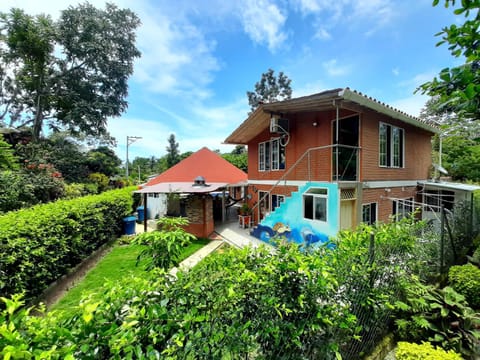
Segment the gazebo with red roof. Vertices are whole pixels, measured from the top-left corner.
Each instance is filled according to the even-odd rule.
[[[204,147],[156,177],[148,181],[142,188],[135,192],[144,194],[145,211],[148,212],[147,203],[147,194],[155,194],[178,195],[169,197],[167,214],[186,216],[189,220],[190,224],[186,230],[199,237],[208,237],[214,230],[214,207],[221,210],[221,217],[223,221],[226,207],[225,198],[226,191],[238,193],[240,188],[247,185],[247,174],[224,159],[218,154]],[[212,192],[221,192],[224,196],[214,199]],[[145,228],[147,217],[145,215]]]

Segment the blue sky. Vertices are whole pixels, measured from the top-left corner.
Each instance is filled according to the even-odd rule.
[[[246,91],[253,90],[254,85],[268,68],[284,72],[292,80],[293,98],[339,87],[350,87],[413,115],[418,115],[427,98],[413,92],[419,85],[431,79],[444,67],[458,65],[461,60],[452,58],[446,46],[435,47],[438,37],[434,36],[442,27],[464,20],[442,6],[432,7],[431,0],[291,0],[115,0],[117,6],[130,8],[141,18],[142,26],[138,29],[137,44],[143,55],[135,64],[135,71],[129,82],[129,108],[121,117],[109,120],[109,132],[119,140],[116,152],[120,158],[125,159],[126,135],[143,137],[129,147],[130,161],[136,156],[164,156],[169,134],[175,134],[181,152],[195,151],[204,146],[229,153],[234,147],[221,143],[246,117],[249,110]],[[47,13],[57,18],[60,10],[79,2],[62,0],[1,0],[0,11],[6,11],[13,6],[24,8],[29,14]],[[103,7],[105,2],[93,0],[94,6]]]

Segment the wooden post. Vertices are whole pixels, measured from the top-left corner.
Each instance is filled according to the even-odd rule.
[[[147,232],[147,197],[148,199],[147,193],[144,193],[144,232]]]

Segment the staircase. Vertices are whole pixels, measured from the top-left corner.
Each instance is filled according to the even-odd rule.
[[[328,240],[329,236],[335,234],[337,230],[337,223],[332,221],[332,225],[325,223],[320,223],[309,220],[303,218],[303,202],[302,195],[312,186],[328,186],[332,187],[332,197],[336,193],[337,185],[332,184],[308,182],[296,191],[291,193],[289,197],[285,198],[285,201],[273,211],[266,215],[264,219],[253,228],[249,234],[265,242],[269,243],[272,238],[280,237],[284,237],[289,241],[304,245],[311,245],[315,243],[322,243]]]

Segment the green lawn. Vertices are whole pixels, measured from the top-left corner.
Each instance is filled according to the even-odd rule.
[[[105,283],[108,281],[114,283],[122,278],[126,276],[142,276],[145,272],[145,264],[141,262],[136,267],[136,261],[137,257],[144,248],[144,246],[136,245],[115,245],[111,251],[90,271],[87,274],[84,279],[67,292],[65,296],[50,309],[68,312],[74,311],[81,298],[89,294],[99,294],[103,292]],[[185,248],[180,257],[180,262],[207,244],[209,239],[197,239]]]

